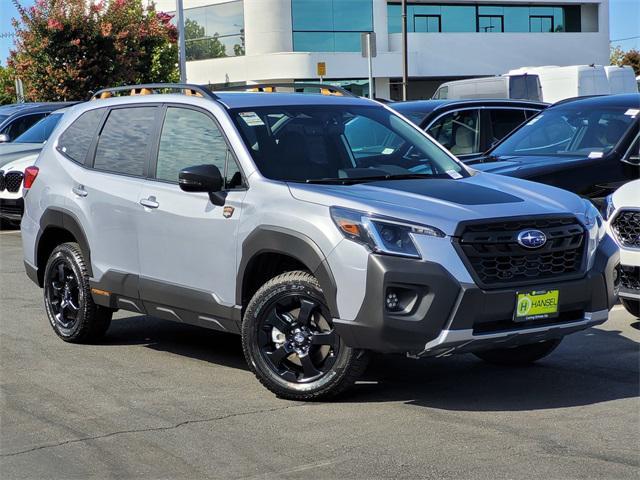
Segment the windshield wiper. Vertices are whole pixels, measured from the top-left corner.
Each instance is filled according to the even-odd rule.
[[[427,174],[422,174],[412,173],[410,174],[394,174],[370,176],[343,178],[306,179],[304,183],[317,184],[338,184],[347,185],[377,181],[395,180],[402,179],[414,179],[437,178],[439,175]]]

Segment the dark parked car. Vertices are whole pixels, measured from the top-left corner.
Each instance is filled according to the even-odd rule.
[[[49,102],[45,103],[23,103],[0,106],[0,143],[11,142],[27,130],[34,124],[54,111],[74,104],[75,102]]]
[[[470,162],[476,169],[540,182],[566,189],[599,202],[602,198],[630,180],[639,178],[640,174],[638,163],[638,140],[640,128],[640,94],[622,94],[572,99],[555,104],[519,128],[480,158]]]
[[[480,156],[493,145],[527,120],[548,106],[544,103],[503,99],[470,99],[468,100],[432,100],[401,102],[393,103],[389,106],[402,114],[418,125],[460,159],[466,161]]]

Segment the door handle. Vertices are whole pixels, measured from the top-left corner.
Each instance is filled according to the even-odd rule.
[[[140,200],[139,203],[145,207],[149,208],[154,209],[159,207],[159,204],[154,196],[148,197],[150,198]]]
[[[81,184],[80,186],[74,187],[72,188],[72,192],[78,196],[81,197],[85,197],[89,194],[88,193]]]

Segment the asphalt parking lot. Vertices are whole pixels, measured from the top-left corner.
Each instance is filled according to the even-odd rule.
[[[605,325],[569,336],[555,353],[532,368],[516,369],[488,366],[470,355],[417,361],[398,356],[377,356],[363,379],[349,395],[333,403],[298,403],[279,400],[261,386],[245,366],[238,337],[124,312],[117,313],[104,345],[67,345],[57,338],[47,323],[39,289],[24,276],[19,232],[0,233],[0,378],[1,382],[0,475],[3,480],[18,478],[219,478],[223,479],[302,478],[545,478],[640,478],[639,322],[617,306]]]

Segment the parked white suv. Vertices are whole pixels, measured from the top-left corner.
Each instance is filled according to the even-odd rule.
[[[330,397],[348,388],[364,370],[368,351],[407,353],[416,357],[471,352],[488,361],[515,365],[533,362],[551,353],[565,335],[602,323],[617,300],[614,291],[619,252],[607,234],[601,216],[592,204],[569,192],[523,180],[471,171],[412,123],[377,102],[354,97],[280,93],[220,93],[189,85],[155,85],[110,89],[96,94],[97,98],[131,91],[150,94],[100,99],[74,107],[64,117],[33,167],[25,169],[25,214],[21,223],[26,272],[44,291],[45,309],[54,331],[66,342],[94,341],[107,331],[113,310],[119,308],[242,335],[245,358],[258,379],[273,392],[285,398],[305,400]]]
[[[640,318],[640,180],[635,180],[624,185],[607,198],[606,211],[608,233],[616,240],[620,248],[620,283],[619,298],[627,311],[636,317]]]

